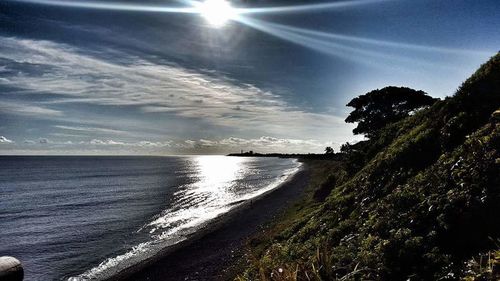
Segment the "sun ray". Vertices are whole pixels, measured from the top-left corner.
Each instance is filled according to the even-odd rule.
[[[302,34],[298,32],[291,31],[284,28],[280,28],[280,25],[273,24],[266,21],[241,16],[237,21],[250,27],[269,34],[276,37],[293,43],[322,53],[371,66],[378,67],[390,65],[400,65],[404,64],[415,65],[419,65],[425,67],[434,67],[438,66],[444,68],[448,67],[443,65],[438,65],[432,62],[402,56],[360,47],[355,47],[338,42],[334,42],[330,40],[322,40],[318,38]]]
[[[308,29],[279,24],[268,22],[266,24],[275,28],[288,31],[311,36],[318,38],[325,38],[349,42],[396,48],[413,50],[417,51],[428,52],[453,53],[465,55],[479,55],[481,56],[488,55],[492,52],[474,50],[470,50],[424,45],[382,40],[377,39],[354,36]]]
[[[337,9],[370,4],[391,1],[395,0],[351,0],[349,1],[341,1],[331,2],[312,4],[292,5],[286,6],[264,7],[248,8],[238,8],[238,13],[246,15],[249,14],[268,14],[291,13],[305,12],[318,11],[322,11],[332,9]]]
[[[156,5],[142,5],[119,2],[108,2],[86,1],[75,1],[53,0],[13,0],[13,2],[18,2],[34,4],[54,6],[77,8],[93,9],[106,10],[125,11],[146,12],[169,13],[198,13],[199,11],[194,7],[172,7]]]
[[[203,1],[189,0],[178,0],[183,6],[142,5],[118,2],[47,0],[6,0],[8,1],[66,7],[108,10],[146,12],[197,14],[203,17],[213,27],[217,28],[221,27],[227,22],[232,20],[277,37],[327,54],[346,57],[353,54],[375,58],[382,58],[401,61],[416,62],[410,58],[394,55],[361,47],[361,45],[369,45],[403,49],[426,52],[436,52],[450,54],[473,55],[483,56],[492,52],[486,51],[466,50],[442,47],[421,45],[381,40],[307,29],[273,23],[253,18],[251,15],[258,14],[301,13],[339,9],[390,1],[395,0],[361,0],[341,1],[299,5],[249,8],[233,8],[228,0],[207,0]],[[416,63],[433,65],[432,61],[428,63],[421,61]]]
[[[142,5],[119,2],[80,1],[50,0],[8,0],[6,1],[29,3],[34,4],[55,6],[81,8],[126,11],[148,12],[171,13],[201,13],[198,6],[204,2],[192,0],[179,0],[188,6],[184,7],[172,7],[161,5]],[[233,8],[235,14],[271,14],[322,11],[330,9],[335,9],[351,7],[370,4],[381,2],[393,1],[395,0],[352,0],[348,1],[341,1],[313,4],[266,7],[246,8]],[[219,3],[223,0],[217,0]]]

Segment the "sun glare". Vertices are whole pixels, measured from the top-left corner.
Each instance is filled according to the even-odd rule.
[[[207,22],[212,26],[216,27],[220,27],[224,25],[228,21],[235,18],[237,14],[236,10],[234,9],[228,1],[224,0],[207,0],[199,4],[198,9],[201,16],[206,19]]]

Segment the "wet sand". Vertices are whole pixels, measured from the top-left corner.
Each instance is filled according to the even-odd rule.
[[[181,243],[155,259],[121,274],[121,276],[117,276],[112,280],[142,281],[167,280],[223,280],[233,276],[225,271],[243,255],[243,247],[246,240],[251,236],[259,231],[275,218],[302,195],[309,182],[310,174],[307,163],[304,163],[300,171],[279,187],[263,196],[250,202],[245,206],[237,210],[214,223],[198,236]]]

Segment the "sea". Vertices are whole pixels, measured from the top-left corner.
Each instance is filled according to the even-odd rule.
[[[108,278],[133,265],[140,263],[193,236],[207,227],[215,220],[232,211],[242,204],[276,188],[301,168],[300,163],[294,159],[246,157],[211,156],[132,157],[83,156],[0,156],[0,256],[14,256],[23,263],[26,281],[55,280],[99,280]]]

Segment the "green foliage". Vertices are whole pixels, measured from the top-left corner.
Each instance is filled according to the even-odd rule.
[[[313,196],[316,201],[324,201],[326,197],[330,194],[332,189],[336,186],[337,179],[337,175],[335,174],[330,174],[326,180],[327,181],[322,182],[319,186],[315,191]]]
[[[422,91],[417,91],[409,88],[401,87],[395,87],[391,86],[382,89],[378,89],[352,99],[347,105],[356,109],[349,114],[345,121],[351,123],[358,122],[358,126],[352,132],[356,134],[363,134],[370,138],[374,137],[379,130],[389,124],[401,120],[417,110],[427,107],[433,104],[436,100]]]
[[[257,252],[250,250],[254,255],[242,277],[251,280],[452,280],[463,278],[467,280],[494,280],[498,273],[498,264],[486,266],[483,260],[477,261],[477,257],[499,248],[494,241],[500,237],[500,120],[491,113],[500,108],[500,55],[496,55],[462,85],[455,95],[413,115],[384,127],[371,140],[342,147],[343,161],[332,169],[323,171],[323,183],[314,183],[317,188],[307,206],[298,211],[288,214],[288,218],[273,235],[268,236],[266,246]]]

